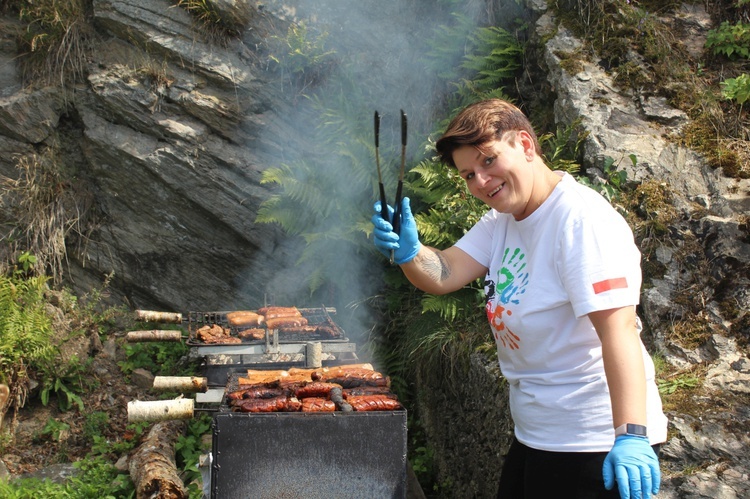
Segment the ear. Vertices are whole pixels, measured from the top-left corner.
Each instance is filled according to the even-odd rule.
[[[528,161],[532,161],[536,155],[536,150],[534,142],[532,137],[527,131],[523,130],[516,131],[516,140],[520,143],[523,148],[525,156]]]

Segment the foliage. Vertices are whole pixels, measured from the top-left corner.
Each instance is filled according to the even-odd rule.
[[[512,80],[521,66],[520,61],[523,53],[523,49],[515,37],[505,29],[494,27],[478,27],[469,41],[475,46],[473,51],[465,56],[460,68],[471,78],[464,78],[458,86],[458,93],[464,101],[470,101],[503,96],[503,84]]]
[[[574,176],[579,176],[580,170],[579,158],[581,154],[581,149],[583,142],[587,137],[587,133],[581,131],[580,126],[582,119],[580,118],[568,126],[558,126],[555,133],[546,133],[540,136],[539,140],[543,153],[546,164],[553,170],[564,171]]]
[[[78,407],[79,411],[83,411],[83,401],[79,395],[83,390],[84,381],[89,361],[82,363],[74,356],[66,364],[60,365],[57,359],[52,362],[41,364],[40,371],[42,375],[42,386],[40,394],[40,399],[44,406],[48,405],[50,395],[54,393],[56,395],[58,403],[58,409],[63,412],[69,410],[74,404]]]
[[[55,0],[18,0],[14,6],[19,12],[19,17],[25,25],[25,31],[20,35],[19,40],[23,54],[21,61],[25,78],[29,82],[41,81],[51,83],[56,82],[63,86],[67,83],[82,80],[86,74],[87,56],[90,40],[93,32],[86,17],[88,0],[70,0],[62,2]]]
[[[63,440],[65,435],[70,431],[70,425],[64,422],[56,420],[53,418],[49,418],[42,431],[42,435],[46,435],[51,437],[53,441],[58,441]]]
[[[210,449],[204,448],[202,436],[210,431],[212,423],[212,418],[206,414],[202,414],[201,416],[188,421],[186,433],[179,437],[175,445],[175,449],[177,464],[178,468],[182,470],[181,475],[184,481],[192,489],[196,488],[195,484],[200,482],[201,475],[198,468],[200,455]],[[196,493],[201,493],[197,490],[191,490],[191,496]]]
[[[750,24],[740,23],[733,24],[725,21],[717,28],[708,32],[705,44],[706,48],[710,48],[714,54],[720,54],[732,59],[736,59],[740,58],[745,59],[750,58]]]
[[[605,157],[602,166],[603,177],[599,178],[594,182],[585,177],[578,177],[579,182],[592,188],[604,196],[609,202],[614,204],[620,197],[626,187],[627,179],[627,171],[618,168],[618,163],[613,157]],[[634,167],[637,163],[637,158],[633,153],[628,156]]]
[[[329,34],[325,32],[313,34],[307,24],[302,22],[290,24],[285,37],[275,36],[271,38],[272,51],[279,55],[271,54],[269,58],[277,67],[281,74],[280,82],[283,87],[287,82],[295,89],[295,93],[300,94],[309,91],[311,86],[321,82],[330,65],[333,64],[335,52],[326,48],[326,40]]]
[[[128,424],[121,438],[113,439],[108,438],[100,433],[95,433],[96,429],[90,426],[86,426],[92,430],[91,437],[92,444],[90,456],[100,456],[113,459],[117,459],[121,455],[129,452],[134,449],[140,441],[143,434],[150,424],[146,422],[137,422]]]
[[[28,278],[0,275],[0,381],[8,385],[11,391],[11,407],[16,410],[24,405],[28,391],[29,370],[34,370],[45,364],[54,362],[56,352],[51,342],[53,332],[50,319],[45,310],[45,294],[48,279],[44,277],[32,277]]]
[[[721,82],[722,90],[722,96],[729,100],[733,100],[740,104],[744,104],[750,97],[750,74],[744,73],[735,78],[729,78]]]
[[[145,369],[156,375],[176,375],[189,374],[193,367],[185,365],[184,356],[188,354],[189,347],[181,342],[178,343],[138,343],[125,345],[126,360],[117,363],[124,374],[130,374],[136,369],[141,368]]]
[[[657,380],[658,389],[661,395],[669,395],[674,394],[677,390],[692,389],[698,387],[702,384],[702,380],[695,376],[686,373],[685,375],[676,377],[671,379],[661,379]]]
[[[78,469],[78,473],[73,476],[62,484],[54,483],[48,480],[30,479],[25,478],[12,481],[0,480],[0,497],[7,499],[89,499],[93,498],[104,499],[114,499],[133,498],[135,494],[133,484],[126,475],[119,474],[114,465],[99,457],[84,459],[74,464]]]

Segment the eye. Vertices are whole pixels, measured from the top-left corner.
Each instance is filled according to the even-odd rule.
[[[471,173],[467,173],[464,177],[464,180],[468,182],[470,180],[474,178],[475,174],[473,172],[469,172]]]
[[[486,157],[483,162],[484,166],[489,166],[493,163],[496,158],[497,157]]]

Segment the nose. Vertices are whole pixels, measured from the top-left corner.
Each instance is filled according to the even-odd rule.
[[[479,171],[480,172],[475,172],[475,177],[476,183],[478,186],[482,186],[486,184],[489,180],[490,176],[487,172]]]

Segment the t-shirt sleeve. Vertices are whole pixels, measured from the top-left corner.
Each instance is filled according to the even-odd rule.
[[[581,317],[595,311],[622,307],[639,303],[641,282],[640,253],[635,243],[632,231],[623,218],[613,209],[593,216],[581,217],[571,221],[564,227],[560,239],[558,266],[563,284],[567,291],[576,316]]]
[[[495,232],[495,228],[497,213],[492,210],[490,210],[462,237],[454,245],[462,250],[479,263],[489,268],[492,255],[493,236]]]

